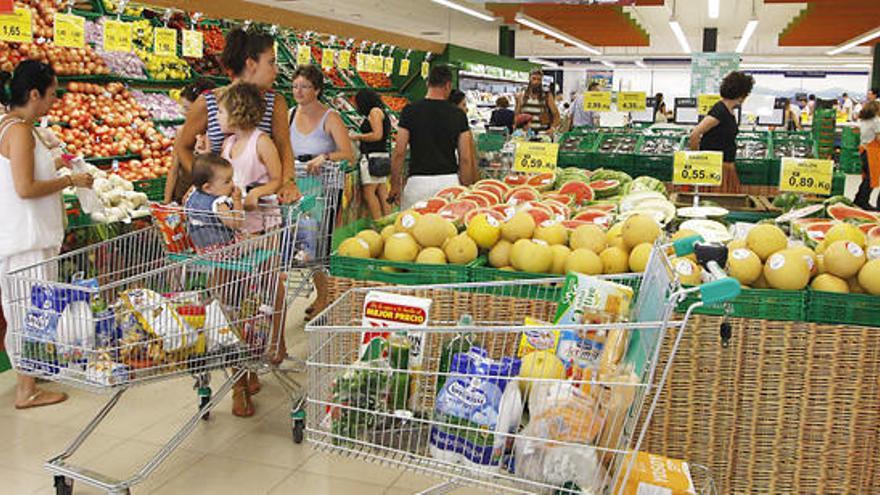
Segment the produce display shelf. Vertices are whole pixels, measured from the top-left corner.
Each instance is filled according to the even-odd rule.
[[[702,306],[694,311],[699,314],[718,316],[722,316],[726,314],[731,317],[765,320],[792,321],[805,321],[808,296],[808,291],[794,291],[763,289],[743,289],[739,296],[728,304],[730,312],[728,314],[725,305]],[[679,311],[684,312],[692,304],[699,301],[697,296],[689,295],[678,307]]]
[[[880,320],[877,316],[880,312],[880,297],[871,295],[850,293],[846,294],[818,291],[810,289],[806,309],[806,321],[813,323],[825,323],[839,325],[850,325],[880,327]]]
[[[129,154],[125,155],[105,157],[91,157],[85,158],[85,161],[94,165],[111,165],[115,161],[121,162],[135,159],[139,159],[142,157],[138,154]]]
[[[178,119],[154,119],[153,121],[155,125],[160,126],[178,126],[184,124],[186,118],[182,118]]]
[[[469,281],[469,267],[465,265],[444,264],[440,265],[428,264],[422,264],[374,259],[365,259],[341,256],[336,251],[331,255],[330,264],[330,271],[331,275],[349,278],[403,285],[415,285],[457,283],[464,283]]]

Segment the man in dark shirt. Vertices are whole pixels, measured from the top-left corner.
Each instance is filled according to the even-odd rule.
[[[392,156],[391,188],[389,196],[390,203],[400,201],[401,209],[408,209],[416,203],[430,198],[444,188],[456,185],[470,185],[478,179],[471,144],[472,137],[466,115],[458,108],[447,101],[452,89],[452,74],[449,67],[441,65],[432,68],[428,78],[428,88],[426,96],[423,100],[407,106],[401,113],[395,147]],[[403,169],[407,148],[410,148],[410,161],[404,188]]]

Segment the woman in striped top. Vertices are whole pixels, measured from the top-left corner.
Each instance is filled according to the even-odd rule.
[[[301,196],[295,182],[293,150],[290,141],[287,104],[283,97],[277,97],[272,89],[277,73],[273,36],[265,33],[248,33],[241,29],[235,29],[227,35],[226,44],[221,59],[223,65],[232,78],[232,83],[245,82],[256,85],[264,94],[266,109],[258,128],[269,134],[277,147],[281,158],[283,170],[282,176],[283,184],[278,193],[282,202],[293,202]],[[217,117],[218,109],[215,91],[204,92],[192,105],[187,113],[186,120],[175,141],[174,151],[182,167],[188,171],[192,170],[193,157],[197,136],[206,132],[212,153],[220,153],[226,135],[221,130]]]
[[[528,86],[525,91],[517,96],[517,100],[515,114],[523,113],[532,115],[531,129],[540,132],[553,132],[558,126],[560,122],[560,115],[552,92],[543,90],[543,73],[539,68],[531,72]]]

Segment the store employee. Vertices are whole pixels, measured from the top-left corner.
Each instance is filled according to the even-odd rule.
[[[740,193],[741,185],[735,168],[736,150],[736,139],[738,131],[738,125],[734,112],[735,108],[741,106],[750,93],[754,85],[753,77],[742,72],[730,72],[723,80],[720,87],[721,100],[716,103],[689,135],[689,150],[718,151],[723,152],[723,171],[722,192]]]

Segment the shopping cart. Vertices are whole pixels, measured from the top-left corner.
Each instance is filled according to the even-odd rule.
[[[113,493],[128,493],[130,488],[147,477],[190,434],[245,373],[264,368],[279,349],[284,308],[283,274],[296,267],[302,248],[286,249],[293,240],[303,241],[297,230],[306,216],[327,208],[320,198],[305,198],[292,207],[269,206],[253,213],[231,212],[221,218],[238,223],[230,239],[212,230],[209,246],[198,247],[192,221],[208,219],[206,212],[154,204],[154,225],[8,274],[3,291],[9,299],[8,331],[12,338],[11,360],[17,371],[98,393],[109,393],[113,395],[64,452],[50,459],[45,466],[54,475],[58,494],[71,493],[74,479]],[[119,481],[66,462],[105,419],[128,388],[186,375],[194,375],[201,400],[197,411],[153,458],[131,478]],[[213,393],[209,384],[211,371],[232,369],[224,383]],[[257,231],[245,228],[255,219]]]
[[[443,494],[460,485],[475,485],[496,493],[623,493],[687,321],[695,307],[726,301],[738,295],[739,283],[726,277],[692,288],[681,287],[666,252],[673,247],[680,256],[693,249],[694,240],[655,246],[645,273],[607,279],[633,288],[636,293],[629,322],[610,318],[588,325],[549,326],[563,299],[563,279],[558,279],[351,290],[306,327],[309,335],[307,440],[320,450],[431,474],[446,481],[429,491]],[[364,324],[365,308],[391,310],[405,302],[404,295],[430,302],[426,324],[389,329]],[[576,347],[570,370],[553,353],[519,354],[525,341],[551,349],[564,343]],[[708,471],[691,465],[695,486],[704,494],[715,493]],[[660,348],[667,330],[677,331],[667,366],[657,369]],[[672,318],[678,301],[697,291],[703,300],[690,307],[680,321]],[[377,290],[396,302],[376,307]],[[374,337],[390,331],[384,345]]]

